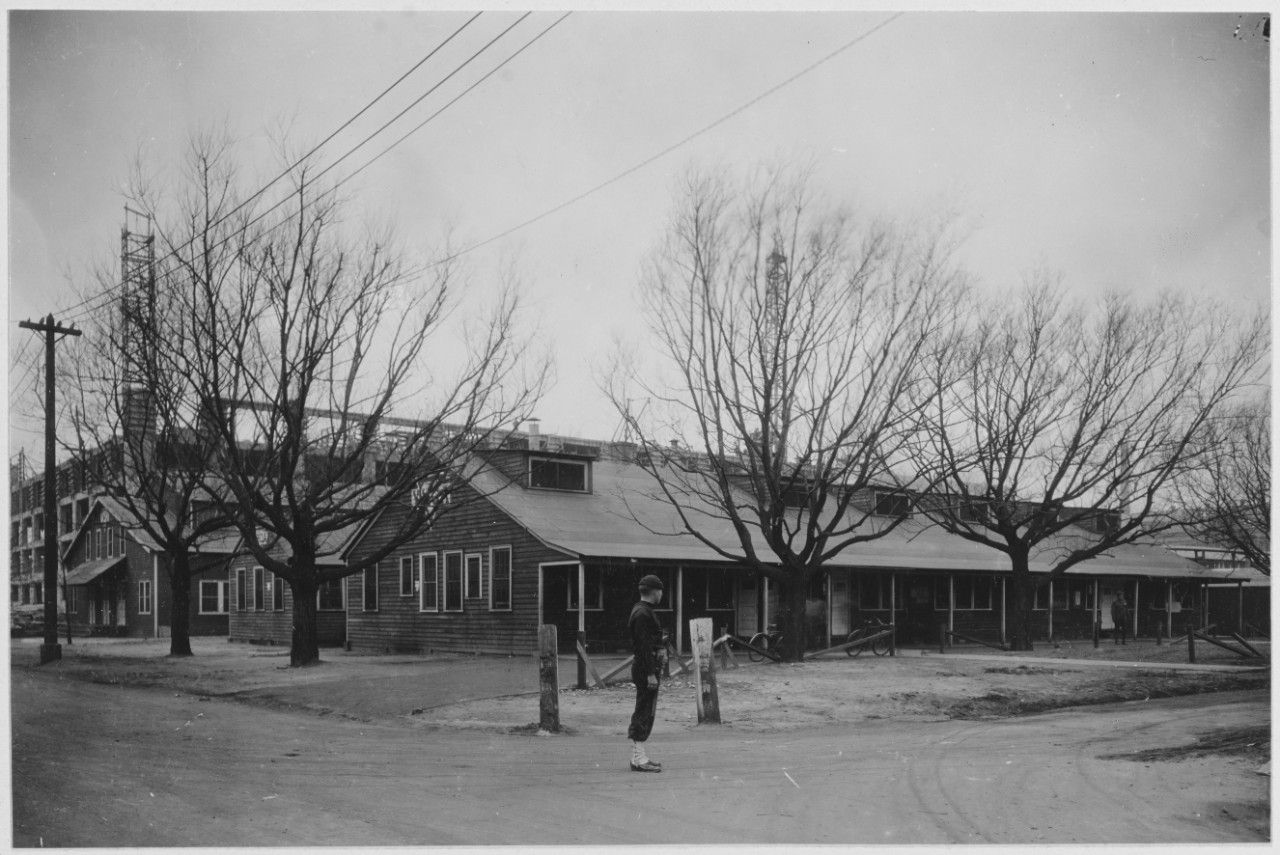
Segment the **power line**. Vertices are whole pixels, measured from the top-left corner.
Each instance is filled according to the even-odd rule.
[[[333,190],[337,189],[384,156],[410,136],[418,131],[534,44],[571,14],[566,12],[457,96],[352,173],[335,183]],[[437,89],[441,85],[468,65],[532,13],[527,12],[469,57],[445,78],[390,120],[316,175],[316,180],[328,173],[383,131]],[[291,195],[280,200],[256,216],[248,225],[255,224],[292,199]],[[121,286],[117,286],[103,295],[107,301],[96,308],[102,308],[116,298],[111,294]],[[292,220],[291,216],[271,228],[276,228]],[[213,246],[220,246],[231,238],[226,238]],[[175,255],[176,251],[168,254],[165,258]]]
[[[259,198],[270,188],[290,173],[362,116],[460,34],[483,14],[483,10],[471,17],[357,112],[269,182],[222,217],[215,221],[211,227],[216,227]],[[125,283],[120,283],[103,294],[95,295],[73,305],[64,311],[68,313],[121,289]],[[193,239],[173,249],[158,261],[162,262],[173,256],[193,243]],[[430,92],[439,87],[439,82]],[[520,20],[528,16],[528,12]]]
[[[560,204],[502,232],[455,253],[440,263],[451,260],[473,251],[535,223],[572,205],[619,181],[731,119],[834,58],[887,26],[905,13],[899,12],[762,93],[709,124],[630,168]]]

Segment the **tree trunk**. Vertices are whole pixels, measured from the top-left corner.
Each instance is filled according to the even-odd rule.
[[[190,641],[190,603],[192,575],[188,556],[184,554],[177,554],[170,557],[169,568],[169,576],[172,596],[170,626],[171,635],[170,656],[193,656]],[[159,609],[159,591],[153,593],[153,609]]]
[[[302,570],[297,567],[299,579],[289,581],[293,597],[293,618],[290,657],[290,666],[297,667],[313,664],[319,661],[317,626],[317,602],[318,582],[314,577],[314,572]]]
[[[1010,648],[1015,651],[1033,651],[1033,615],[1035,583],[1031,576],[1029,566],[1029,556],[1025,554],[1016,554],[1011,556],[1012,570],[1010,581]]]
[[[807,648],[807,623],[805,609],[807,594],[807,582],[801,570],[789,570],[787,582],[780,583],[779,598],[779,609],[780,613],[776,622],[783,635],[782,652],[783,661],[794,662],[803,661],[804,652]]]

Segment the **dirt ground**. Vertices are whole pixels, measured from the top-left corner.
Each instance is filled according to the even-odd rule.
[[[697,722],[695,690],[687,674],[666,682],[654,739],[673,767],[660,776],[618,775],[613,771],[633,698],[628,684],[579,691],[573,659],[561,662],[560,737],[538,737],[537,667],[532,657],[372,656],[325,649],[320,666],[291,670],[285,650],[201,639],[192,658],[169,659],[165,642],[75,641],[57,664],[38,666],[38,642],[13,644],[11,682],[14,729],[14,842],[19,846],[423,844],[634,842],[638,821],[625,807],[637,791],[657,786],[666,806],[660,842],[1233,842],[1270,840],[1268,778],[1258,773],[1270,760],[1268,668],[1226,666],[1238,657],[1201,650],[1198,660],[1225,666],[1178,670],[1186,649],[1138,643],[1115,650],[1084,645],[1015,655],[989,651],[905,651],[895,658],[828,656],[801,664],[746,663],[716,674],[723,726],[709,730]],[[1008,807],[1022,798],[1089,816],[1088,822],[1011,820]],[[713,793],[744,785],[753,792],[726,802]],[[774,816],[775,805],[806,799]]]

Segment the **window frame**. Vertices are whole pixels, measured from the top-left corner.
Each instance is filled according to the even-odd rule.
[[[260,566],[255,566],[253,573],[252,591],[253,601],[250,611],[263,611],[265,598],[265,569]]]
[[[603,603],[604,576],[602,567],[583,566],[583,578],[586,585],[586,592],[590,594],[592,586],[591,579],[594,570],[596,600],[595,604],[584,603],[583,612],[600,612],[604,610]],[[573,613],[579,611],[574,595],[577,589],[579,574],[575,572],[570,572],[566,589],[566,610]]]
[[[489,610],[496,612],[509,612],[513,610],[513,551],[511,545],[491,546],[489,552],[489,577],[488,590]],[[494,592],[498,587],[495,570],[497,563],[495,556],[501,552],[506,552],[505,581],[506,601],[505,605],[495,601]]]
[[[361,612],[378,612],[380,608],[379,574],[380,562],[376,562],[362,571],[362,597]],[[371,598],[373,604],[371,609],[370,604]],[[372,578],[372,586],[369,584]],[[372,591],[372,597],[369,596]]]
[[[138,581],[138,615],[151,615],[153,606],[152,597],[152,581],[148,579],[143,579]]]
[[[425,613],[440,613],[439,556],[437,552],[423,552],[417,554],[420,577],[419,598],[419,611]],[[431,598],[431,603],[429,607],[425,601],[429,590]],[[428,562],[431,567],[428,574]]]
[[[229,580],[199,580],[199,601],[198,614],[205,615],[224,615],[229,613]],[[218,605],[214,610],[206,610],[206,586],[213,586],[215,593],[214,598]]]
[[[248,569],[244,567],[240,567],[236,569],[236,610],[240,612],[248,611],[247,604],[247,581]]]
[[[320,581],[317,591],[316,606],[318,612],[340,612],[346,610],[347,594],[347,577]],[[323,595],[325,588],[332,586],[339,592],[340,605],[336,606],[323,606]]]
[[[592,486],[592,475],[590,461],[586,460],[567,459],[544,455],[530,455],[527,459],[526,479],[529,489],[576,493],[590,493]],[[534,464],[551,464],[557,467],[564,466],[582,467],[582,488],[577,488],[559,486],[560,477],[556,477],[556,485],[534,485]]]
[[[464,581],[464,552],[460,550],[449,550],[443,552],[443,561],[441,611],[445,613],[456,613],[464,611],[464,595],[463,587]],[[451,607],[450,602],[451,597],[450,558],[457,556],[456,607]]]
[[[271,587],[271,610],[279,612],[285,610],[284,593],[284,579],[277,574],[272,573],[271,578],[272,582]]]
[[[399,597],[410,597],[418,595],[420,586],[420,570],[417,555],[408,555],[399,557]]]
[[[484,595],[484,558],[483,553],[476,552],[464,554],[463,574],[464,578],[464,599],[482,599]],[[472,590],[472,562],[474,558],[475,564],[474,573],[475,591]]]

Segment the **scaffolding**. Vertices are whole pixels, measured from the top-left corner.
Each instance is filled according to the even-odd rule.
[[[146,355],[143,349],[152,341],[148,331],[154,329],[155,313],[155,242],[151,216],[133,209],[125,205],[125,221],[121,235],[121,333],[124,358],[126,387],[143,385],[140,367],[146,364]]]

